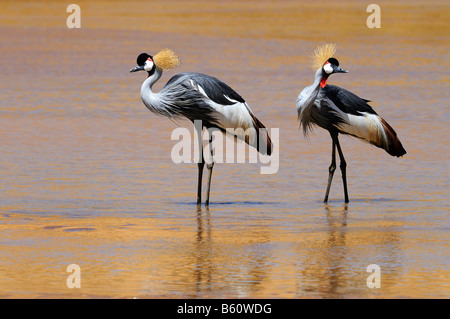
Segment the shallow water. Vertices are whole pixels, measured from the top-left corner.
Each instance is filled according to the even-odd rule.
[[[154,3],[154,25],[136,7],[117,0],[112,5],[80,3],[84,25],[78,30],[67,30],[65,7],[48,1],[36,3],[16,2],[1,5],[0,42],[1,49],[0,108],[0,297],[7,298],[71,297],[142,298],[450,298],[448,238],[449,177],[448,48],[448,28],[442,22],[450,7],[444,2],[424,7],[419,3],[379,4],[388,11],[380,32],[365,29],[366,10],[353,2],[334,8],[346,14],[344,21],[333,21],[336,33],[328,32],[324,26],[314,26],[309,13],[316,13],[318,21],[327,21],[323,7],[291,2],[264,2],[257,10],[251,1],[225,7],[213,1],[201,11],[196,3],[188,9],[177,2]],[[266,126],[279,129],[279,170],[275,175],[260,175],[261,164],[217,164],[214,169],[210,209],[195,206],[197,164],[173,164],[170,155],[175,142],[170,139],[174,127],[192,128],[190,122],[175,123],[151,114],[140,101],[139,91],[145,74],[129,74],[137,55],[145,50],[152,54],[165,47],[171,47],[183,58],[181,68],[166,73],[155,86],[158,91],[173,74],[187,70],[215,75],[239,92]],[[395,128],[408,154],[399,160],[376,148],[346,136],[340,139],[347,162],[350,203],[345,206],[339,170],[335,175],[328,206],[323,204],[332,144],[327,132],[317,129],[306,140],[298,129],[295,106],[297,94],[314,80],[308,57],[314,48],[324,41],[337,41],[339,61],[351,73],[332,77],[329,81],[372,101],[375,110]],[[81,289],[67,289],[67,265],[75,263],[81,267]],[[379,264],[381,271],[381,288],[369,289],[366,284],[368,265]],[[277,13],[285,14],[285,20],[275,19]],[[298,13],[306,22],[294,19]],[[397,24],[395,17],[406,17]],[[195,11],[203,18],[195,20]]]

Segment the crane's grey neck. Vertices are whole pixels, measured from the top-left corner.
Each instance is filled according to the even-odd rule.
[[[141,98],[143,102],[149,110],[157,114],[170,117],[174,116],[170,113],[170,109],[167,105],[167,103],[164,99],[164,96],[160,92],[156,93],[151,90],[153,86],[159,79],[162,75],[162,70],[156,67],[154,70],[150,71],[147,79],[143,83],[141,87]]]
[[[323,68],[319,68],[316,72],[315,75],[314,84],[313,82],[313,87],[319,87],[321,81],[323,77],[323,73],[324,73],[322,69]]]
[[[307,108],[312,106],[313,105],[316,98],[320,91],[320,83],[322,79],[322,70],[321,68],[316,71],[315,75],[315,79],[313,84],[308,86],[302,91],[298,97],[297,102],[297,109],[299,113],[299,115]]]
[[[318,94],[320,90],[320,84],[322,80],[323,76],[323,72],[322,68],[321,68],[317,70],[315,74],[314,83],[311,85],[310,85],[308,89],[310,98],[308,100],[309,104],[313,103]]]
[[[323,77],[323,72],[321,68],[316,71],[315,76],[314,83],[306,87],[300,94],[297,99],[297,110],[301,126],[303,127],[303,131],[305,136],[307,136],[308,132],[312,130],[313,121],[314,105],[316,99],[320,91],[321,87],[320,85]]]
[[[148,90],[152,91],[152,89],[153,85],[157,82],[162,75],[162,71],[160,68],[156,67],[151,71],[150,70],[149,75],[148,77],[143,83],[141,89],[141,93]]]

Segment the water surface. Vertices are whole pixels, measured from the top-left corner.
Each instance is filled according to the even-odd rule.
[[[353,2],[308,5],[297,1],[271,2],[209,2],[205,7],[194,1],[189,7],[180,2],[154,2],[150,17],[138,5],[123,1],[79,3],[82,9],[82,29],[67,30],[65,6],[53,1],[23,2],[1,4],[0,41],[1,52],[0,105],[0,296],[4,298],[323,298],[449,298],[448,206],[449,173],[448,52],[448,27],[443,21],[450,11],[447,2],[416,2],[380,3],[384,16],[381,30],[367,30],[365,7]],[[222,79],[242,95],[262,122],[280,131],[280,164],[278,174],[260,175],[261,164],[217,164],[214,169],[211,206],[198,210],[195,204],[197,164],[173,164],[169,153],[176,142],[170,140],[172,130],[178,126],[192,128],[188,122],[175,123],[151,114],[140,101],[139,91],[146,74],[129,74],[138,54],[145,51],[152,54],[165,47],[173,48],[182,58],[181,68],[166,73],[155,87],[158,91],[175,72],[190,71],[206,73]],[[330,163],[331,141],[327,132],[318,129],[306,140],[298,129],[295,102],[300,91],[314,80],[308,57],[314,48],[325,41],[337,42],[340,64],[351,73],[331,77],[329,82],[346,88],[371,101],[374,107],[396,130],[408,154],[398,160],[379,149],[346,136],[340,139],[347,160],[350,202],[345,206],[339,170],[335,175],[328,206],[322,203]],[[66,267],[74,262],[82,268],[82,289],[68,289]],[[381,289],[369,289],[366,284],[370,263],[381,267]],[[329,14],[329,5],[340,15]]]

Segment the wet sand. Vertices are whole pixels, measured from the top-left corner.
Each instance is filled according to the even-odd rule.
[[[449,298],[448,207],[449,154],[448,73],[449,26],[445,22],[450,10],[446,1],[379,3],[382,9],[382,29],[367,29],[365,7],[357,2],[304,4],[297,1],[269,2],[191,2],[154,2],[145,13],[139,4],[121,1],[77,2],[82,10],[82,29],[69,31],[66,26],[66,6],[52,1],[0,3],[1,78],[0,89],[0,298],[435,298]],[[165,47],[173,48],[183,59],[180,68],[166,73],[155,86],[157,90],[176,72],[193,71],[217,76],[240,93],[264,125],[280,130],[280,166],[277,175],[260,175],[261,164],[217,164],[214,169],[211,208],[196,210],[196,164],[174,164],[169,154],[175,143],[169,139],[177,124],[149,113],[138,96],[145,74],[129,74],[137,55],[144,51],[153,54]],[[376,148],[347,136],[340,139],[347,160],[350,202],[345,206],[339,171],[335,177],[328,206],[322,203],[330,159],[331,143],[328,133],[318,129],[306,140],[298,129],[295,101],[302,88],[314,81],[309,58],[315,47],[325,41],[338,43],[337,57],[349,74],[336,75],[328,82],[346,88],[371,101],[376,111],[394,127],[409,154],[399,160]],[[81,289],[67,289],[67,265],[74,263],[81,266]],[[381,289],[368,289],[366,267],[377,263],[381,269]],[[187,121],[177,125],[192,128]]]

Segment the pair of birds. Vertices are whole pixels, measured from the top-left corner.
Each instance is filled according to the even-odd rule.
[[[172,50],[164,49],[154,56],[144,53],[140,54],[137,59],[137,65],[129,72],[147,71],[148,77],[141,86],[141,97],[143,102],[152,112],[172,119],[184,117],[192,121],[201,120],[203,126],[198,133],[199,138],[203,129],[216,128],[225,133],[229,129],[241,129],[247,133],[234,135],[252,146],[264,155],[271,155],[274,146],[264,125],[257,119],[244,99],[229,86],[216,78],[199,73],[181,73],[172,77],[158,93],[152,91],[153,86],[161,76],[164,70],[172,69],[180,64],[179,58]],[[332,141],[332,156],[324,202],[328,202],[329,193],[336,166],[336,148],[339,155],[344,190],[345,202],[349,202],[346,175],[346,162],[338,138],[339,133],[353,136],[383,149],[392,156],[401,157],[406,152],[392,127],[372,109],[367,100],[361,98],[351,92],[339,87],[326,83],[331,74],[349,72],[339,67],[338,59],[333,57],[336,49],[335,44],[324,44],[315,50],[313,56],[315,75],[314,83],[304,88],[297,98],[297,108],[299,121],[305,135],[316,125],[329,131]],[[205,164],[202,143],[200,143],[200,159],[198,166],[197,205],[201,205],[202,179]],[[207,163],[208,180],[205,206],[209,206],[211,179],[214,162]]]

